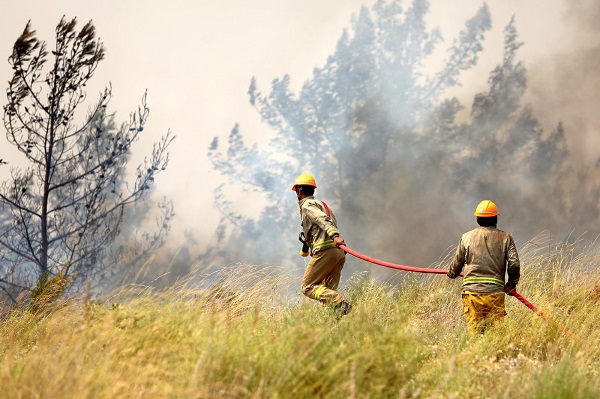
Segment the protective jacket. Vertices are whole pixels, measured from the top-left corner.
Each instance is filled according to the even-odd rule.
[[[455,255],[447,274],[451,278],[456,278],[464,268],[464,276],[462,288],[463,293],[468,292],[475,292],[482,293],[503,291],[505,283],[505,275],[509,274],[507,283],[516,285],[520,277],[520,263],[514,241],[510,234],[492,227],[479,227],[462,235]]]
[[[333,238],[340,235],[337,227],[337,222],[335,216],[326,206],[323,202],[316,199],[312,196],[308,196],[299,201],[300,213],[302,224],[302,228],[312,255],[322,250],[336,247]]]

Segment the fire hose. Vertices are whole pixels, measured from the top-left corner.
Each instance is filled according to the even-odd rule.
[[[448,270],[407,266],[396,264],[380,260],[364,255],[349,248],[345,245],[339,245],[339,248],[352,255],[358,258],[374,264],[390,268],[412,272],[436,274],[447,274]],[[559,324],[548,318],[546,314],[541,311],[534,305],[521,295],[514,289],[504,285],[504,291],[517,299],[534,312],[549,322],[553,322],[559,329],[573,338],[578,338],[575,334]],[[462,272],[459,276],[463,276]]]

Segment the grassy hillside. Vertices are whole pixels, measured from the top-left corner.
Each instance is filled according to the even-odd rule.
[[[76,298],[40,307],[35,313],[21,308],[5,314],[0,322],[0,398],[210,398],[214,397],[297,398],[600,398],[600,268],[598,245],[585,248],[568,247],[522,248],[523,276],[519,291],[554,320],[577,334],[577,340],[570,337],[511,297],[507,297],[508,318],[483,336],[469,337],[461,312],[459,283],[442,276],[412,276],[400,286],[392,287],[376,283],[363,274],[352,276],[345,289],[355,305],[351,314],[337,322],[329,310],[295,295],[291,300],[281,292],[298,289],[283,273],[239,265],[219,275],[220,284],[209,291],[197,289],[196,276],[169,290],[159,291],[133,285],[100,303]]]

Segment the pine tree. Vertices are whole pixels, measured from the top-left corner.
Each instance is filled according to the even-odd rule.
[[[4,120],[8,141],[22,153],[29,164],[26,169],[12,168],[10,178],[0,187],[0,206],[5,217],[0,235],[1,279],[7,293],[9,286],[26,289],[62,270],[67,277],[76,274],[89,275],[101,268],[103,253],[117,237],[126,207],[145,198],[157,174],[164,170],[168,162],[167,149],[173,138],[169,133],[155,144],[152,153],[137,170],[137,177],[131,186],[127,183],[125,174],[131,147],[145,127],[149,113],[145,93],[137,112],[131,114],[129,121],[117,128],[113,115],[106,112],[112,94],[110,85],[101,92],[97,101],[83,117],[77,112],[87,97],[85,88],[104,56],[104,47],[96,37],[95,28],[91,21],[77,31],[77,19],[67,20],[63,18],[56,28],[56,46],[49,56],[45,42],[39,41],[29,22],[15,44],[9,61],[14,72],[7,89],[8,104],[4,108]],[[43,69],[48,60],[54,60],[47,72]]]

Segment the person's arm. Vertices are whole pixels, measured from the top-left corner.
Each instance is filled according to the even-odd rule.
[[[453,279],[459,276],[461,272],[465,262],[466,250],[465,246],[464,246],[461,238],[458,245],[454,258],[449,267],[447,274],[449,278]]]
[[[518,283],[520,278],[520,263],[518,255],[515,244],[512,237],[509,234],[509,240],[507,250],[507,268],[508,280],[506,285],[514,289]]]

